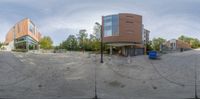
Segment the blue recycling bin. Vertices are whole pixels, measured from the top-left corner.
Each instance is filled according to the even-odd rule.
[[[155,51],[150,51],[149,54],[149,59],[157,59],[158,55],[157,57],[157,52]]]

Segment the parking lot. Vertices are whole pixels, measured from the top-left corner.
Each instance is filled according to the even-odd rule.
[[[110,56],[105,55],[103,64],[100,63],[100,55],[96,54],[83,53],[79,52],[56,53],[28,53],[6,52],[0,52],[0,98],[29,99],[90,99],[94,97],[95,93],[95,71],[96,73],[96,82],[97,94],[99,98],[104,99],[177,99],[190,98],[194,97],[195,83],[195,72],[197,75],[197,90],[199,94],[200,75],[200,50],[193,50],[187,51],[162,55],[160,60],[149,60],[147,56],[139,56],[128,58],[114,55],[110,57]]]

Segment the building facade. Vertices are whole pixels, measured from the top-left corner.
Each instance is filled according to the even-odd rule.
[[[145,45],[149,43],[149,37],[150,31],[146,29],[143,29],[143,44]]]
[[[177,51],[175,50],[182,51],[187,50],[191,49],[191,48],[190,44],[187,43],[183,41],[174,39],[172,39],[168,41],[163,45],[168,46],[166,47],[170,50],[172,50]]]
[[[38,43],[41,38],[41,33],[40,33],[35,25],[30,19],[26,18],[27,19],[24,19],[14,25],[9,31],[6,36],[5,43],[6,47],[6,51],[7,50],[24,49],[28,51],[29,50],[35,50],[39,49],[39,43]]]
[[[110,52],[112,55],[112,49],[114,48],[118,49],[118,53],[119,53],[125,56],[131,56],[144,54],[143,31],[142,17],[143,16],[134,14],[126,13],[122,13],[118,14],[105,16],[102,17],[102,24],[103,38],[103,42],[108,45],[110,46]]]

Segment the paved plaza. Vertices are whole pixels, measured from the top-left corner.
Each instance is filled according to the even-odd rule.
[[[112,57],[105,55],[104,58],[104,62],[102,65],[100,62],[100,54],[93,54],[77,52],[57,53],[24,53],[10,52],[0,51],[0,98],[5,99],[9,98],[14,99],[92,99],[95,94],[95,71],[96,73],[96,82],[97,94],[100,99],[183,99],[190,98],[194,97],[195,86],[195,71],[197,75],[197,90],[200,97],[200,50],[192,50],[190,51],[181,52],[166,54],[162,55],[160,60],[149,60],[147,56],[125,57],[113,55]]]

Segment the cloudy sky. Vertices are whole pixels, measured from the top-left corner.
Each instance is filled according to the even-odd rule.
[[[150,38],[157,37],[162,37],[167,39],[176,38],[180,36],[180,35],[184,35],[199,38],[200,40],[200,0],[38,0],[0,0],[0,41],[4,41],[6,34],[11,27],[16,23],[26,17],[30,18],[38,27],[40,32],[44,35],[50,36],[53,40],[55,46],[61,42],[66,39],[69,34],[77,34],[80,29],[87,29],[88,33],[92,33],[92,30],[95,22],[101,22],[101,16],[106,15],[120,13],[132,13],[139,14],[143,16],[143,23],[147,29],[151,31]]]

